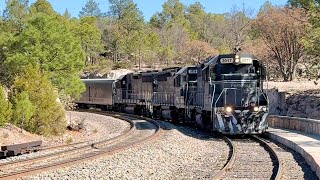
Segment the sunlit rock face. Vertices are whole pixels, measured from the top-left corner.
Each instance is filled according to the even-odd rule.
[[[310,90],[308,91],[300,92],[292,94],[286,99],[287,109],[286,115],[288,116],[299,117],[315,119],[320,119],[320,90]]]
[[[132,70],[124,69],[119,69],[115,70],[112,70],[107,73],[99,72],[92,72],[86,71],[88,72],[84,72],[79,76],[83,79],[96,79],[103,78],[112,79],[116,79],[123,75],[133,72]]]
[[[272,89],[268,91],[269,100],[270,104],[270,114],[297,117],[316,119],[320,119],[320,90],[309,90],[305,91],[287,92],[280,92],[279,93],[277,89]]]

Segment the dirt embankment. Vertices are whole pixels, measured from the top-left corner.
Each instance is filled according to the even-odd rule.
[[[67,130],[62,136],[46,137],[38,135],[32,134],[28,132],[10,124],[4,127],[0,128],[0,146],[4,145],[24,143],[34,141],[41,140],[43,141],[43,145],[48,146],[79,142],[88,141],[94,141],[111,138],[116,136],[120,134],[125,130],[129,128],[129,124],[123,121],[112,117],[82,112],[67,112],[66,117],[68,121],[83,121],[83,129],[76,131],[71,131]]]

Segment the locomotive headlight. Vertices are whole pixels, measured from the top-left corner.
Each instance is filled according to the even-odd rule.
[[[256,106],[252,109],[256,112],[258,112],[259,111],[259,107],[257,106]]]
[[[240,59],[239,55],[236,55],[235,58],[235,63],[240,63]]]
[[[233,110],[231,107],[226,107],[226,112],[231,113]]]

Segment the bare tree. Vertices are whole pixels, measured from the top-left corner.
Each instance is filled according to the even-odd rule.
[[[229,43],[231,43],[229,45],[231,48],[240,47],[243,45],[246,38],[249,34],[249,33],[251,22],[250,16],[254,13],[252,9],[246,9],[244,3],[242,9],[234,5],[230,12],[227,16],[227,28],[228,30],[226,35]]]
[[[306,24],[302,21],[299,20],[303,14],[297,9],[281,8],[270,8],[264,13],[260,14],[254,23],[253,27],[258,35],[262,38],[264,42],[271,51],[277,61],[279,69],[283,77],[283,81],[290,81],[294,80],[298,63],[303,61],[304,49],[300,39],[304,36]]]

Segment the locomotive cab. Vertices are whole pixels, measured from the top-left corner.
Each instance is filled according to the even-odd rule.
[[[232,54],[228,55],[221,55],[214,58],[208,63],[208,67],[210,90],[210,95],[212,95],[212,115],[213,129],[226,134],[260,133],[264,132],[266,130],[267,126],[266,118],[268,114],[268,101],[266,93],[263,88],[263,83],[266,78],[265,69],[260,61],[254,56],[246,54]]]

